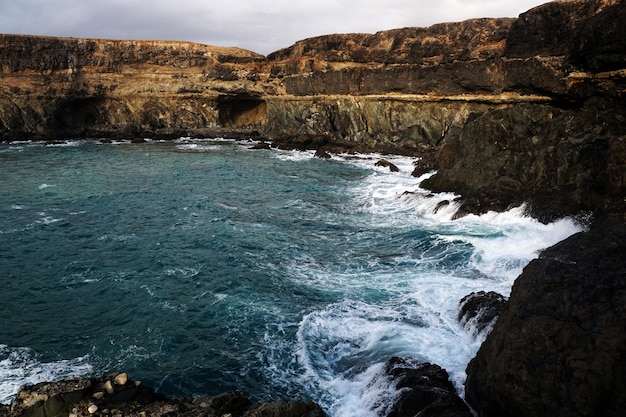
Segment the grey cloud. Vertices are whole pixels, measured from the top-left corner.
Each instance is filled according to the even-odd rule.
[[[426,26],[443,21],[456,21],[474,17],[516,16],[523,11],[542,3],[541,0],[298,0],[228,0],[220,3],[203,0],[46,0],[0,0],[0,32],[41,35],[127,39],[151,39],[186,40],[222,46],[237,46],[265,54],[290,45],[303,38],[331,33],[370,32],[406,26]]]

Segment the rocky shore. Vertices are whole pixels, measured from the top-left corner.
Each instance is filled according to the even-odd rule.
[[[304,40],[265,57],[249,51],[179,42],[127,41],[0,35],[0,141],[73,138],[165,138],[183,136],[255,137],[272,141],[272,146],[318,149],[320,155],[337,150],[387,152],[421,157],[419,171],[438,170],[424,185],[434,191],[454,191],[464,198],[458,216],[525,204],[530,214],[545,221],[568,215],[591,219],[588,232],[578,234],[545,251],[524,270],[475,359],[468,365],[467,401],[480,416],[620,416],[626,414],[624,325],[626,284],[626,30],[626,3],[622,0],[562,0],[544,4],[513,19],[477,19],[422,28],[406,28],[370,34],[329,35]],[[157,399],[192,415],[317,415],[319,410],[306,402],[283,414],[248,404],[246,410],[200,410],[194,401]],[[97,378],[78,391],[92,390],[103,382]],[[416,415],[418,411],[408,408],[388,415]],[[5,415],[48,415],[4,411]],[[115,407],[94,403],[100,411]]]

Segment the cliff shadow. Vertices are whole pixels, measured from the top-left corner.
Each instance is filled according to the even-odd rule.
[[[54,121],[57,128],[64,129],[71,129],[82,128],[93,125],[101,121],[102,118],[101,111],[105,99],[101,98],[80,98],[63,102],[54,110]]]
[[[257,127],[264,125],[267,119],[267,105],[265,101],[259,98],[248,95],[224,95],[217,98],[217,106],[219,122],[222,127],[234,127],[238,128]]]

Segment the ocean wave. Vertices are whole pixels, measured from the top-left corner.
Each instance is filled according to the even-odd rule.
[[[21,385],[28,384],[35,384],[41,382],[58,380],[74,376],[85,376],[93,373],[93,368],[89,361],[89,355],[76,358],[45,362],[41,360],[41,355],[26,347],[10,347],[6,345],[0,345],[0,387],[0,403],[8,404],[16,393]]]

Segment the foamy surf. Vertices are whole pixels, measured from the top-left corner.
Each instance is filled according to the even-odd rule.
[[[54,381],[75,376],[85,376],[91,374],[93,369],[89,363],[87,356],[65,360],[60,360],[48,362],[41,362],[40,355],[28,348],[22,347],[11,347],[4,345],[0,345],[0,390],[0,403],[8,404],[21,385],[50,381]]]
[[[241,388],[258,401],[278,399],[314,399],[333,417],[374,416],[387,409],[397,393],[379,371],[390,356],[411,356],[447,368],[456,387],[462,392],[465,368],[483,340],[456,322],[459,300],[472,291],[493,290],[506,295],[521,268],[541,250],[581,228],[567,219],[546,226],[524,215],[523,208],[453,220],[459,196],[452,193],[435,194],[420,187],[421,178],[411,177],[414,158],[379,155],[335,155],[329,160],[314,159],[314,152],[250,150],[250,142],[183,138],[177,141],[111,146],[89,143],[79,147],[46,147],[36,143],[10,154],[15,164],[4,166],[0,243],[7,279],[2,282],[8,304],[1,343],[22,346],[23,322],[29,321],[29,348],[22,348],[34,366],[24,366],[24,374],[6,381],[31,381],[40,374],[45,361],[35,351],[57,358],[68,352],[79,358],[66,364],[88,372],[122,370],[170,395],[197,395]],[[384,158],[399,168],[399,173],[374,164]],[[55,337],[59,322],[73,323],[63,328],[63,337]],[[37,189],[41,184],[58,184],[57,188]],[[41,378],[56,379],[62,376],[48,372]],[[80,306],[68,312],[67,299]],[[20,309],[30,302],[38,309]]]
[[[403,235],[415,230],[430,230],[441,245],[435,244],[426,252],[406,250],[400,237],[398,252],[385,261],[398,266],[397,273],[374,262],[369,265],[382,270],[363,269],[361,273],[333,271],[326,271],[324,266],[310,262],[304,267],[293,266],[297,279],[317,288],[347,294],[345,300],[305,315],[297,329],[297,356],[305,371],[300,378],[308,391],[321,393],[316,399],[334,417],[386,415],[399,393],[380,372],[386,360],[393,356],[406,356],[437,364],[446,369],[461,395],[465,378],[465,368],[480,346],[486,333],[476,335],[466,330],[457,322],[458,304],[461,298],[473,291],[495,291],[508,296],[513,281],[528,262],[537,256],[540,251],[581,230],[582,226],[571,219],[562,219],[550,224],[543,224],[525,214],[524,206],[501,213],[490,212],[483,215],[470,215],[453,221],[459,196],[451,193],[433,194],[418,185],[432,173],[416,179],[410,176],[411,158],[394,157],[393,163],[402,168],[398,174],[370,166],[376,161],[375,157],[352,159],[347,162],[372,170],[370,174],[352,190],[356,210],[372,214],[369,221],[384,224],[391,234]],[[464,253],[468,253],[466,263],[457,263]],[[373,245],[386,244],[383,237]],[[448,257],[453,268],[445,268]],[[428,251],[437,252],[431,257]]]

